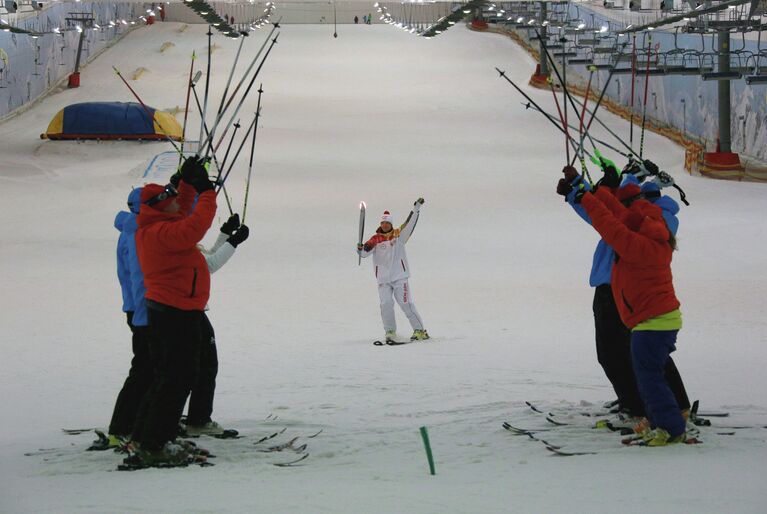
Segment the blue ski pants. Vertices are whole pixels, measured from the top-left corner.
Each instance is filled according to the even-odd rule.
[[[641,397],[645,405],[647,416],[653,426],[663,428],[674,438],[685,431],[686,423],[681,414],[680,408],[670,388],[665,375],[665,368],[671,353],[677,350],[675,346],[678,330],[664,331],[632,331],[631,348],[633,365]]]

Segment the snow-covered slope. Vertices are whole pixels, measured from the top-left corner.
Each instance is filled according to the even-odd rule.
[[[553,193],[564,159],[561,138],[545,119],[519,105],[520,98],[492,69],[497,66],[523,85],[535,64],[506,38],[455,28],[430,41],[383,26],[343,26],[335,40],[329,26],[286,26],[262,73],[264,97],[247,219],[252,234],[227,266],[214,276],[210,315],[217,333],[220,367],[214,418],[249,437],[233,441],[199,440],[218,456],[215,467],[117,473],[118,454],[82,452],[91,435],[63,436],[61,427],[105,426],[130,362],[130,343],[115,275],[113,219],[153,156],[170,148],[167,143],[75,143],[38,140],[51,117],[69,102],[133,99],[110,67],[117,66],[125,75],[142,65],[149,70],[133,86],[148,104],[161,108],[183,106],[190,53],[205,55],[205,28],[160,24],[136,31],[83,70],[81,89],[63,91],[1,127],[2,161],[0,168],[1,361],[0,508],[3,512],[294,512],[306,513],[673,512],[760,512],[767,498],[763,488],[766,429],[702,431],[703,445],[654,449],[622,448],[616,435],[575,428],[551,432],[554,443],[600,450],[597,455],[566,458],[551,455],[541,444],[504,432],[500,422],[542,427],[547,423],[524,406],[524,399],[552,409],[576,406],[593,409],[614,396],[595,359],[588,273],[597,236]],[[683,150],[653,134],[646,134],[646,153],[678,178],[693,205],[683,208],[674,272],[685,321],[675,358],[691,396],[702,400],[703,409],[731,411],[718,425],[764,425],[767,421],[765,365],[767,334],[763,313],[767,189],[764,185],[722,182],[687,176],[682,170]],[[371,262],[356,266],[357,203],[367,201],[370,235],[385,208],[402,221],[418,196],[427,200],[409,248],[414,296],[433,341],[399,347],[375,347],[370,342],[382,334]],[[299,435],[311,454],[302,467],[278,468],[270,465],[292,457],[258,452],[253,440],[286,427],[276,442]],[[216,106],[238,43],[216,35],[211,99]],[[241,211],[247,161],[244,154],[226,186]],[[429,427],[438,475],[429,476],[418,427]],[[551,93],[531,89],[530,95],[553,112]],[[252,56],[266,34],[263,30],[247,41],[244,53]],[[602,113],[612,128],[626,132],[625,122]],[[243,123],[254,113],[255,94],[242,111]],[[229,216],[222,201],[216,226]],[[400,315],[400,336],[411,333]],[[176,46],[159,53],[166,40]]]

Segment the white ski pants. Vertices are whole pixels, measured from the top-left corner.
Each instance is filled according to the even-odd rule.
[[[397,302],[405,314],[414,330],[423,330],[424,328],[422,320],[412,300],[412,296],[407,279],[403,279],[391,283],[379,284],[378,289],[379,293],[381,314],[385,331],[396,331],[396,324],[394,308],[394,299]]]

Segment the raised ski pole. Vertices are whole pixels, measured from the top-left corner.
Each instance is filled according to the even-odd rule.
[[[634,33],[632,40],[633,41],[632,48],[632,79],[630,101],[630,125],[629,144],[633,149],[633,126],[635,98],[636,67],[636,33]]]
[[[565,130],[554,118],[554,117],[545,112],[536,102],[509,78],[506,76],[505,71],[500,70],[496,66],[495,70],[499,73],[500,77],[504,78],[508,82],[532,105],[552,123],[559,130],[563,133],[567,135]],[[576,148],[575,142],[570,137],[571,145]]]
[[[581,158],[584,146],[584,120],[586,108],[590,92],[590,88],[594,72],[596,68],[593,65],[588,67],[589,71],[589,78],[587,84],[583,106],[580,117],[580,121],[579,130],[580,138]]]
[[[200,146],[202,139],[207,110],[209,91],[210,78],[211,58],[212,51],[211,50],[211,40],[212,36],[211,25],[209,25],[207,34],[208,38],[207,57],[207,70],[203,106],[201,114],[201,122],[199,134],[197,155],[200,155]],[[204,156],[207,157],[207,152]]]
[[[567,86],[566,73],[567,63],[565,54],[567,50],[566,45],[567,39],[563,34],[559,41],[562,45],[562,71],[561,82],[565,96],[569,99],[570,95]],[[565,128],[568,124],[568,107],[567,102],[563,99],[564,114],[563,121]],[[569,149],[567,155],[567,162],[569,162]],[[540,44],[545,45],[545,43],[542,39]],[[574,110],[577,115],[577,109]],[[585,170],[585,162],[583,166]],[[571,103],[572,99],[570,99]]]
[[[607,144],[603,141],[592,137],[587,130],[585,134],[592,142],[596,141],[605,146],[625,156],[632,155],[638,156],[638,154],[634,151],[630,145],[626,143],[623,139],[612,130],[598,118],[594,116],[593,120],[597,121],[600,125],[622,145],[623,145],[629,153],[625,153]],[[594,112],[587,108],[585,112],[592,113]],[[576,103],[583,105],[583,103],[576,99]]]
[[[366,209],[366,205],[364,201],[361,201],[359,206],[360,210],[359,223],[359,233],[358,244],[361,245],[363,240],[364,234],[365,221]],[[361,255],[358,254],[358,266],[361,265]]]
[[[247,178],[245,192],[245,196],[243,210],[242,223],[244,223],[247,209],[249,192],[249,188],[251,181],[251,177],[256,139],[257,134],[258,122],[260,115],[260,107],[263,90],[261,84],[258,91],[257,109],[255,114],[253,136],[251,146],[250,157],[249,161]]]
[[[193,84],[193,94],[197,108],[199,114],[201,111],[201,107],[197,93],[195,88]],[[232,213],[233,215],[233,211],[228,193],[227,193],[225,189],[225,199],[231,216]],[[212,159],[220,173],[220,166],[216,156],[215,151],[212,155]],[[203,118],[203,128],[207,134],[208,129],[206,124]],[[217,177],[216,182],[217,184],[218,179]]]
[[[187,91],[183,124],[182,131],[182,137],[181,152],[179,156],[179,167],[181,164],[181,160],[182,160],[185,141],[185,135],[188,117],[190,99],[193,80],[194,60],[195,62],[196,56],[193,49],[191,60]]]
[[[435,475],[436,474],[434,461],[431,447],[428,434],[427,427],[423,426],[419,428],[424,445],[431,475]]]
[[[223,177],[217,180],[218,185],[219,183],[219,188],[216,193],[220,192],[229,176],[236,161],[254,126],[255,118],[254,120],[249,126],[232,160],[232,161]]]
[[[591,142],[595,148],[597,143],[625,157],[629,157],[630,154],[624,152],[603,140],[597,138],[593,138],[590,134],[586,133],[585,135]],[[519,102],[527,109],[532,109],[549,118],[554,119],[554,116],[549,113],[540,110],[540,108],[527,102]],[[586,156],[592,157],[592,155],[584,146],[583,150]],[[577,127],[572,124],[569,124],[569,128],[573,131],[577,130]],[[570,141],[573,142],[573,146],[575,147],[575,139],[570,135]],[[561,125],[557,124],[557,128],[562,131]]]
[[[254,57],[233,91],[220,114],[215,121],[215,125],[217,126],[223,118],[224,115],[229,108],[239,90],[246,80],[251,70],[260,57],[262,52],[270,40],[272,35],[278,27],[281,19],[277,22],[273,24],[273,27],[268,36],[267,36],[259,50]],[[207,144],[206,140],[205,144]]]
[[[570,160],[570,137],[568,129],[569,125],[566,121],[561,110],[553,83],[550,76],[547,81],[550,87],[561,123],[564,128],[565,137],[566,157],[568,163]]]
[[[647,104],[647,100],[649,85],[649,70],[651,57],[651,53],[652,37],[648,33],[648,51],[646,68],[645,85],[643,105],[642,127],[641,128],[640,145],[639,156],[640,160],[642,160],[645,129],[646,120]]]
[[[243,37],[240,37],[240,42],[235,57],[233,64],[230,71],[217,113],[216,120],[221,114],[224,104],[232,79],[245,39],[244,35],[247,33],[243,33]],[[215,134],[215,125],[213,131],[209,137],[213,138]]]
[[[334,22],[334,32],[333,37],[336,38],[338,37],[337,30],[337,22],[336,5],[334,0],[333,2]]]
[[[265,54],[263,59],[256,70],[251,80],[235,110],[229,122],[227,123],[227,127],[232,124],[233,120],[237,115],[244,102],[258,75],[274,46],[277,42],[277,38],[280,36],[278,32]],[[209,137],[206,142],[207,146],[206,153],[210,150],[210,146],[213,142]]]
[[[234,130],[231,137],[222,161],[221,162],[221,167],[225,169],[229,154],[230,151],[236,136],[236,133],[239,129],[241,127],[239,119],[234,123]]]
[[[596,113],[600,106],[605,94],[608,87],[614,74],[615,69],[617,65],[613,65],[610,71],[597,101],[594,108],[591,112],[591,116],[589,121],[586,126],[585,132],[588,133],[590,129],[592,123],[596,117]],[[624,42],[621,47],[621,49],[616,60],[616,64],[619,60],[627,43]],[[600,124],[604,125],[600,120]]]
[[[148,117],[148,121],[152,124],[156,123],[167,140],[179,154],[183,155],[180,149],[172,139],[159,121],[154,119],[154,116],[135,91],[125,79],[117,68],[113,65],[113,69],[118,76],[131,92],[141,105]]]
[[[555,62],[549,51],[548,46],[541,37],[540,33],[536,28],[535,32],[545,53],[546,58],[550,62],[551,66],[562,86],[565,97],[563,101],[564,107],[563,125],[568,127],[567,108],[567,100],[572,106],[577,115],[578,110],[568,90],[566,80],[566,75],[562,75],[559,71]],[[578,147],[571,161],[568,150],[567,159],[568,164],[572,166],[576,159],[580,159],[582,170],[589,182],[592,182],[583,157],[583,152],[580,152]],[[566,74],[566,57],[563,56],[563,72]]]

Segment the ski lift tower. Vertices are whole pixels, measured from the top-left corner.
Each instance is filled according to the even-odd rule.
[[[94,19],[91,13],[70,13],[65,19],[67,29],[76,30],[80,33],[74,71],[69,77],[68,84],[69,88],[79,87],[80,83],[80,75],[79,71],[82,49],[85,36],[86,30],[93,28]]]

